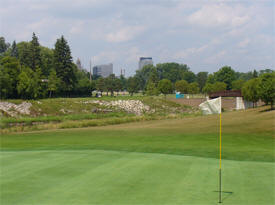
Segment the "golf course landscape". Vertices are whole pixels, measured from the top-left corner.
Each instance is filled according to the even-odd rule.
[[[188,204],[218,204],[219,132],[219,115],[210,115],[208,116],[188,116],[177,119],[168,119],[134,122],[122,124],[70,129],[57,129],[28,132],[5,133],[1,134],[0,175],[0,204],[102,204],[141,204]],[[268,106],[242,111],[224,112],[222,116],[222,204],[243,205],[270,205],[275,203],[275,190],[274,111],[267,111]]]

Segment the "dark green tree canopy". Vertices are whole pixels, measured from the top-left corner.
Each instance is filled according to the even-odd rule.
[[[223,67],[218,71],[214,73],[214,78],[216,82],[222,82],[226,83],[227,87],[227,90],[230,90],[232,87],[232,82],[236,79],[236,75],[234,70],[229,66],[225,66]]]
[[[159,81],[158,86],[158,90],[163,94],[166,96],[168,94],[172,93],[173,91],[173,85],[171,81],[167,79],[163,79]]]
[[[54,55],[53,64],[56,71],[57,77],[61,79],[61,91],[62,91],[68,94],[68,92],[72,91],[73,88],[76,82],[76,77],[75,75],[76,67],[73,63],[70,48],[67,42],[63,36],[61,36],[61,38],[57,40],[55,44]]]
[[[38,67],[41,68],[41,52],[40,45],[38,39],[38,37],[34,34],[36,33],[33,33],[32,40],[30,43],[30,52],[31,64],[30,66],[32,70],[34,70]]]
[[[11,48],[11,54],[9,54],[13,57],[18,58],[19,57],[18,50],[16,43],[16,41],[13,41]]]

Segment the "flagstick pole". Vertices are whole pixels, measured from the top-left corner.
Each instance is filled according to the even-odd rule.
[[[221,127],[222,121],[222,114],[220,111],[220,141],[219,139],[220,143],[220,155],[219,159],[220,157],[219,162],[219,203],[222,203],[221,194],[222,194],[221,181],[221,150],[222,146],[221,148],[222,142],[222,125]]]

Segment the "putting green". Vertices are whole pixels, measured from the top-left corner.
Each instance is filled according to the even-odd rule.
[[[71,151],[58,151],[50,150],[48,151],[1,151],[0,158],[1,162],[0,187],[0,204],[67,204],[132,204],[212,204],[218,204],[218,159],[164,154],[141,153],[117,151],[87,150]],[[274,177],[275,163],[269,162],[241,161],[223,160],[223,204],[240,204],[257,205],[264,204],[269,205],[274,203]]]

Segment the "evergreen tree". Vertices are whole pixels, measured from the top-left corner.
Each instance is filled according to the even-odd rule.
[[[70,48],[67,42],[63,36],[63,34],[59,40],[58,38],[55,44],[54,55],[54,67],[56,71],[57,77],[60,78],[61,82],[61,91],[64,93],[69,94],[72,90],[73,89],[76,82],[76,79],[74,65],[72,59]]]
[[[7,50],[10,46],[10,44],[5,42],[5,38],[4,37],[0,37],[0,54],[1,54],[7,51]]]
[[[38,39],[35,34],[34,32],[32,38],[32,39],[30,46],[30,52],[31,62],[31,66],[30,64],[31,69],[35,71],[36,67],[41,67],[41,52],[40,45]]]
[[[15,41],[13,41],[11,49],[11,54],[9,54],[13,57],[18,58],[19,54],[18,53],[18,49]]]

